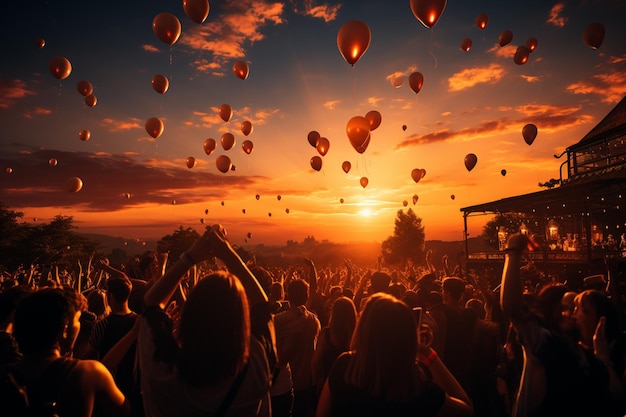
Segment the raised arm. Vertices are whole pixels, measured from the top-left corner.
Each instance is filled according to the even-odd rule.
[[[505,259],[501,284],[501,306],[506,318],[516,320],[521,312],[524,305],[522,297],[523,293],[523,286],[521,280],[521,276],[520,269],[522,261],[522,254],[524,250],[534,248],[535,244],[524,234],[514,234],[509,237],[505,251]]]

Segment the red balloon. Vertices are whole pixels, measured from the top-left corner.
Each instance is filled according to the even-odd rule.
[[[519,65],[523,65],[527,62],[529,58],[530,50],[527,46],[523,45],[518,47],[514,56],[514,62]]]
[[[469,38],[464,38],[461,43],[461,49],[466,52],[469,52],[472,46],[472,40]]]
[[[373,111],[369,111],[365,116],[365,119],[368,121],[369,125],[369,130],[372,131],[379,127],[381,123],[382,119],[382,118],[381,114],[377,111],[375,110],[371,110]]]
[[[525,46],[530,50],[528,51],[533,52],[536,48],[538,44],[538,40],[536,38],[532,37],[530,39],[529,37],[525,43]]]
[[[502,47],[508,44],[512,41],[513,37],[513,32],[510,30],[504,30],[499,36],[499,45]]]
[[[91,135],[90,131],[88,130],[81,130],[78,135],[80,140],[84,141],[88,141],[90,139]]]
[[[412,170],[411,175],[412,179],[417,183],[425,176],[425,170],[416,168]]]
[[[260,195],[258,194],[257,193],[255,197],[257,201],[258,200],[260,199]]]
[[[244,140],[242,144],[242,148],[243,150],[246,154],[250,154],[252,152],[253,148],[253,142],[249,140]]]
[[[402,130],[405,131],[406,131],[407,127],[406,125],[402,125]]]
[[[227,104],[221,104],[218,110],[219,114],[223,121],[228,122],[231,118],[233,114],[233,112],[231,106]]]
[[[349,64],[354,65],[368,49],[371,39],[371,33],[368,25],[361,21],[357,20],[353,20],[343,24],[338,33],[337,38],[337,45],[340,52],[343,57]]]
[[[48,162],[49,166],[53,167],[57,166],[58,162],[57,159],[53,158],[50,158]]]
[[[471,153],[465,156],[464,161],[465,166],[469,173],[475,166],[477,163],[477,157],[475,154]]]
[[[216,147],[216,142],[213,138],[208,138],[204,141],[203,146],[204,150],[207,155],[210,155],[215,151]]]
[[[405,207],[409,204],[408,203],[405,199],[402,204],[403,204],[404,208]]]
[[[39,37],[37,38],[36,38],[34,42],[36,47],[40,49],[42,49],[45,45],[45,41],[43,38]]]
[[[93,87],[91,83],[89,81],[85,80],[79,80],[77,84],[77,89],[80,94],[84,96],[88,96],[92,94],[93,92]]]
[[[81,190],[83,186],[83,181],[78,177],[70,177],[66,182],[65,187],[66,191],[75,193]]]
[[[427,28],[432,28],[437,23],[443,12],[446,6],[447,2],[446,0],[410,0],[410,7],[415,17]]]
[[[412,200],[414,206],[418,201],[419,198],[417,194],[413,195]]]
[[[362,153],[365,151],[369,143],[370,137],[370,126],[368,120],[361,116],[355,116],[348,121],[346,128],[346,132],[351,143],[353,147],[357,152]]]
[[[49,69],[52,75],[59,80],[62,80],[66,78],[71,74],[72,68],[70,61],[66,58],[62,56],[54,56],[49,62]]]
[[[247,121],[242,122],[241,125],[241,130],[244,135],[247,136],[253,131],[253,127],[251,122],[246,120]]]
[[[324,137],[320,137],[320,138],[317,142],[316,148],[318,152],[319,152],[321,156],[325,156],[327,153],[329,149],[330,145],[330,143],[328,139]]]
[[[344,203],[344,199],[342,198],[340,198],[340,203],[343,204]]]
[[[453,194],[449,197],[453,200],[455,199],[455,195]]]
[[[164,124],[160,119],[155,117],[150,117],[152,118],[147,119],[145,123],[145,128],[148,134],[155,139],[159,137],[163,132],[164,128]]]
[[[157,15],[153,20],[152,27],[154,34],[162,41],[172,46],[178,39],[181,33],[181,24],[177,17],[170,13],[162,12]]]
[[[588,25],[585,29],[583,33],[583,40],[585,44],[593,49],[598,49],[601,45],[604,39],[605,35],[605,28],[603,24],[598,22],[595,22]]]
[[[424,80],[423,75],[419,72],[413,72],[409,77],[409,85],[410,87],[416,94],[419,93],[423,85]]]
[[[243,61],[239,60],[233,64],[232,70],[235,75],[239,78],[243,80],[246,80],[249,74],[249,68],[247,63]]]
[[[506,176],[507,172],[505,169],[502,169],[501,171],[501,175],[504,176]]]
[[[310,145],[315,148],[317,147],[317,142],[320,138],[320,136],[319,132],[315,131],[310,131],[308,134],[307,139]]]
[[[210,10],[210,6],[208,0],[183,0],[183,8],[187,16],[193,21],[199,24],[201,24],[205,21],[208,16]]]
[[[277,195],[277,200],[280,201],[282,199],[281,195]]]
[[[523,127],[522,131],[522,135],[524,139],[524,140],[530,147],[534,141],[537,135],[538,131],[536,125],[532,124],[527,124]]]
[[[168,90],[169,86],[169,81],[167,77],[161,74],[157,74],[152,77],[151,82],[152,87],[157,93],[162,94],[163,94]]]
[[[235,138],[233,134],[229,133],[224,133],[221,137],[220,141],[222,146],[225,151],[230,150],[235,144]]]
[[[97,103],[97,97],[94,95],[92,94],[85,97],[85,101],[86,105],[90,107],[94,107]]]
[[[225,155],[221,155],[216,158],[216,166],[219,171],[223,173],[227,173],[231,168],[232,164],[230,158]]]
[[[367,177],[361,177],[360,180],[360,185],[364,188],[368,185],[369,181]]]
[[[476,24],[479,29],[484,30],[486,27],[488,23],[488,15],[485,13],[480,13],[476,18]]]
[[[194,167],[196,162],[195,158],[191,156],[186,159],[186,166],[190,169]]]
[[[317,171],[320,171],[322,167],[322,158],[319,156],[315,156],[310,159],[310,164],[313,169]]]
[[[348,173],[350,171],[351,167],[351,163],[348,161],[344,161],[342,164],[342,168],[345,173]]]

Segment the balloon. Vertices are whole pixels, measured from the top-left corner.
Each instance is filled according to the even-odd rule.
[[[538,130],[537,129],[536,125],[532,124],[527,124],[523,127],[522,131],[522,135],[524,139],[524,140],[530,147],[534,141],[537,135]]]
[[[176,205],[176,200],[172,200],[171,203],[171,205]]]
[[[531,37],[525,42],[525,46],[529,49],[530,52],[532,52],[536,49],[538,42],[537,38]]]
[[[247,235],[248,238],[251,238],[251,232],[248,232]]]
[[[157,74],[152,77],[151,81],[152,87],[157,93],[162,94],[163,94],[168,90],[169,86],[169,81],[167,77],[161,74]]]
[[[317,142],[320,138],[320,136],[319,132],[315,131],[310,131],[308,134],[307,139],[310,145],[315,148],[317,147]]]
[[[70,75],[72,70],[72,66],[69,60],[62,56],[54,56],[49,62],[49,69],[53,76],[59,80],[62,80],[66,78]]]
[[[236,167],[233,163],[231,166],[231,171],[235,171],[236,169]]]
[[[189,169],[193,168],[195,165],[196,161],[194,157],[191,156],[186,159],[186,164]]]
[[[272,215],[271,211],[270,213],[269,211],[268,216],[271,217]]]
[[[209,210],[207,209],[205,209],[205,215],[208,215]]]
[[[252,124],[251,122],[246,120],[247,121],[242,122],[241,125],[241,130],[244,135],[247,136],[252,132],[253,128]]]
[[[583,40],[585,44],[593,49],[598,49],[601,45],[604,39],[605,35],[605,28],[603,24],[598,22],[595,22],[588,25],[585,29],[583,33]]]
[[[322,160],[320,156],[315,156],[310,159],[310,164],[313,169],[317,171],[320,171],[322,167]]]
[[[419,198],[417,194],[413,195],[412,200],[414,206],[418,201]]]
[[[78,177],[70,177],[66,182],[65,187],[67,192],[77,192],[81,190],[83,186],[83,181]]]
[[[7,167],[5,171],[7,172],[5,173],[11,174],[13,172],[12,168],[8,167]]]
[[[39,37],[37,38],[36,38],[34,43],[37,48],[42,49],[45,45],[45,41],[43,38]]]
[[[379,127],[381,123],[382,119],[382,118],[381,114],[377,111],[375,110],[371,110],[373,111],[369,111],[365,116],[365,119],[368,121],[369,125],[369,130],[372,131]]]
[[[97,103],[97,98],[96,96],[92,94],[85,97],[85,101],[86,105],[93,108]]]
[[[229,171],[231,167],[231,161],[229,157],[225,155],[221,155],[216,158],[216,166],[219,171],[223,173],[225,173]]]
[[[455,199],[455,195],[453,194],[449,197],[453,200]]]
[[[344,203],[344,199],[343,198],[339,198],[341,199],[339,200],[342,205]]]
[[[401,87],[404,82],[404,76],[392,76],[390,80],[391,83],[394,88],[398,88]]]
[[[231,118],[233,114],[232,108],[227,104],[221,104],[218,110],[220,117],[221,117],[223,121],[228,122]]]
[[[204,141],[203,146],[204,150],[207,155],[210,155],[215,151],[216,147],[216,142],[213,138],[208,138]]]
[[[148,134],[155,139],[159,137],[163,132],[164,128],[164,124],[160,119],[155,117],[150,117],[152,118],[147,119],[145,123],[145,128]]]
[[[281,195],[277,195],[277,200],[280,201],[282,199]]]
[[[239,78],[243,80],[246,80],[249,74],[249,68],[247,63],[243,61],[239,60],[233,64],[232,70],[235,75]]]
[[[153,20],[152,27],[154,34],[162,41],[172,46],[178,39],[181,33],[181,24],[177,17],[170,13],[162,12],[157,15]]]
[[[246,210],[244,209],[242,209],[242,213],[245,214],[246,212]]]
[[[501,171],[501,175],[504,176],[506,176],[507,172],[505,169],[502,169]]]
[[[363,188],[365,188],[368,184],[369,181],[367,177],[361,177],[360,179],[360,183]]]
[[[364,22],[357,20],[353,20],[343,24],[338,33],[337,38],[337,45],[340,52],[343,57],[349,64],[354,65],[367,50],[371,40],[371,33],[369,27]]]
[[[131,194],[127,192],[122,195],[127,199],[130,199],[131,198]]]
[[[504,30],[499,36],[499,45],[502,47],[508,44],[512,41],[513,37],[513,32],[510,30]]]
[[[79,139],[83,141],[87,141],[90,139],[91,135],[90,131],[88,130],[81,130],[78,135]]]
[[[57,159],[53,158],[50,158],[48,162],[49,166],[53,167],[57,166],[58,162]]]
[[[346,128],[346,132],[352,145],[357,152],[362,153],[366,150],[368,143],[369,145],[370,131],[370,126],[368,120],[361,116],[355,116],[348,121]]]
[[[224,201],[221,201],[221,206],[224,206],[225,205]]]
[[[464,38],[461,43],[461,49],[466,52],[469,52],[472,46],[472,40],[469,38]]]
[[[411,176],[413,180],[417,183],[425,176],[425,170],[416,168],[411,171]]]
[[[402,125],[402,130],[405,131],[406,131],[407,127],[406,125]]]
[[[224,133],[221,137],[220,141],[222,146],[225,151],[230,150],[235,144],[235,138],[233,134],[229,133]]]
[[[405,199],[402,204],[403,204],[404,208],[405,207],[409,204],[408,203]]]
[[[474,153],[470,153],[465,156],[464,161],[465,166],[469,173],[475,166],[477,162],[477,157]]]
[[[486,27],[488,23],[488,15],[485,13],[480,13],[476,18],[476,24],[479,29],[484,30]]]
[[[246,154],[250,154],[252,152],[253,148],[253,142],[249,140],[244,140],[242,144],[242,148],[243,150]]]
[[[93,87],[91,83],[89,81],[85,80],[79,80],[77,84],[77,89],[80,94],[84,96],[88,96],[92,94],[93,92]]]
[[[289,208],[286,208],[285,211],[288,215],[290,211]]]
[[[257,201],[258,200],[260,199],[260,195],[258,194],[257,193],[255,197]]]
[[[342,168],[345,173],[348,173],[350,171],[351,167],[351,163],[348,161],[344,161],[342,164]]]
[[[183,0],[183,8],[187,16],[193,21],[199,24],[201,24],[205,21],[208,16],[210,8],[208,0]]]
[[[204,218],[201,218],[200,220],[201,224],[204,224]]]
[[[410,0],[410,7],[415,17],[427,28],[432,28],[437,22],[441,16],[446,6],[447,0]]]
[[[416,94],[419,93],[423,85],[423,81],[424,81],[423,75],[419,72],[413,72],[409,77],[409,85],[410,87]]]
[[[320,155],[325,156],[327,153],[329,149],[330,145],[330,143],[328,139],[324,137],[320,137],[320,138],[317,142],[316,148],[320,154]]]
[[[528,60],[530,52],[530,50],[527,46],[523,45],[518,47],[514,56],[514,62],[519,65],[521,65],[525,64]]]

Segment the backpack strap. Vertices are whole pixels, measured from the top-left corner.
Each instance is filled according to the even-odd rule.
[[[233,401],[240,388],[243,381],[247,373],[249,366],[249,360],[244,366],[237,376],[223,400],[215,414],[214,417],[220,417],[225,415]]]

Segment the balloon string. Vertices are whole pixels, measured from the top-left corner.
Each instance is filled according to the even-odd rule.
[[[433,58],[434,62],[434,69],[437,69],[438,63],[437,58],[434,54],[432,50],[433,42],[433,30],[431,27],[430,31],[430,35],[429,48],[429,53],[432,58]]]

